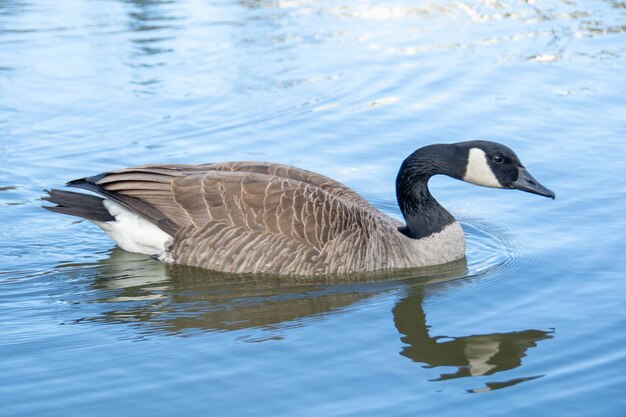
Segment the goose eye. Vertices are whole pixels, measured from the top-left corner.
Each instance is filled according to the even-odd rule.
[[[491,159],[496,163],[502,163],[504,160],[504,158],[500,155],[496,155]]]

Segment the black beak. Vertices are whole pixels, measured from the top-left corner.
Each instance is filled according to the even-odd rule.
[[[511,188],[513,188],[524,191],[555,199],[555,193],[542,185],[532,177],[532,176],[525,168],[521,167],[517,169],[519,172],[518,179],[510,184]]]

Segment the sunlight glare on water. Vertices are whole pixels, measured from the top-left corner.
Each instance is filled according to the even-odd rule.
[[[626,3],[617,0],[319,1],[74,0],[70,1],[0,0],[0,376],[2,416],[107,416],[120,413],[136,416],[314,416],[505,415],[622,417],[626,411],[624,271],[626,135],[625,110]],[[234,160],[278,161],[323,173],[348,185],[385,213],[400,218],[394,195],[394,178],[404,157],[426,144],[474,139],[498,140],[515,150],[530,172],[558,195],[555,201],[520,192],[481,188],[447,178],[431,179],[432,194],[461,222],[467,237],[467,259],[445,266],[339,282],[236,276],[170,265],[120,250],[92,224],[41,210],[43,190],[61,186],[68,180],[128,166],[150,163],[200,163]]]

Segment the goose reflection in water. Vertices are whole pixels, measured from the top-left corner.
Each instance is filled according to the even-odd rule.
[[[528,349],[536,346],[538,342],[553,337],[552,331],[529,330],[451,337],[430,335],[423,304],[427,284],[440,283],[467,276],[467,268],[465,260],[447,265],[411,271],[393,280],[373,281],[372,277],[364,276],[361,281],[316,283],[267,277],[246,276],[217,273],[190,267],[166,265],[116,248],[109,257],[95,264],[95,280],[93,286],[99,298],[94,301],[104,309],[99,315],[81,321],[116,323],[130,323],[146,326],[150,334],[184,335],[199,331],[230,331],[248,329],[272,330],[300,324],[299,320],[341,310],[355,303],[388,291],[401,289],[407,294],[396,303],[392,310],[394,323],[404,344],[400,354],[429,368],[442,367],[454,367],[455,371],[441,374],[435,381],[464,377],[486,376],[519,367]],[[540,377],[541,375],[513,379],[502,382],[488,382],[485,387],[467,391],[480,392],[501,388]],[[255,342],[281,337],[272,335],[249,340]]]
[[[552,338],[553,331],[527,330],[504,333],[479,334],[460,337],[431,336],[422,305],[424,297],[422,289],[414,289],[410,295],[402,299],[393,309],[394,320],[397,330],[404,336],[400,339],[407,344],[401,351],[402,355],[416,362],[423,363],[427,367],[456,367],[456,372],[442,374],[434,381],[473,376],[485,376],[519,367],[528,349],[536,346],[539,341]],[[487,383],[486,387],[469,391],[474,392],[497,389],[540,377],[532,376],[503,382]]]

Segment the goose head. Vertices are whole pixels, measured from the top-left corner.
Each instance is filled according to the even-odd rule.
[[[455,222],[455,218],[439,204],[430,193],[427,186],[428,179],[435,175],[446,175],[470,183],[487,187],[506,189],[516,189],[555,199],[555,193],[542,185],[528,172],[514,152],[509,148],[499,143],[486,141],[470,141],[450,144],[434,144],[420,148],[403,161],[396,180],[396,192],[398,203],[406,222],[406,226],[399,229],[404,235],[417,239],[439,232],[448,225]]]
[[[499,143],[486,141],[470,141],[454,144],[459,150],[465,162],[465,169],[462,175],[455,175],[460,179],[466,182],[482,186],[494,188],[515,189],[555,199],[555,193],[541,184],[528,172],[515,153],[509,148]]]

